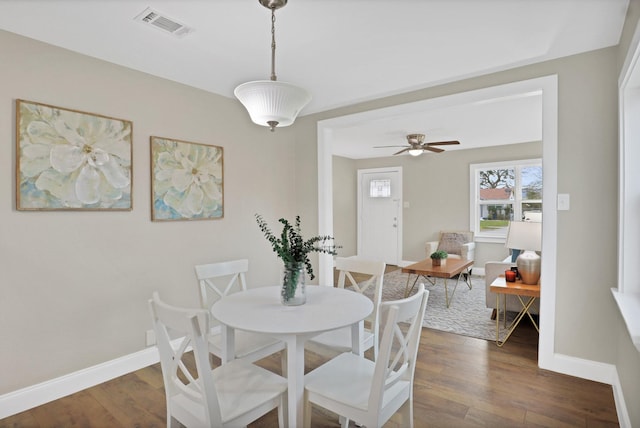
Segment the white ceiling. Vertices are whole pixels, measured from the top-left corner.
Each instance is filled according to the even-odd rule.
[[[618,44],[629,0],[291,0],[288,5],[276,12],[276,72],[279,80],[291,82],[307,88],[314,98],[301,114],[308,114],[514,67],[606,47]],[[232,98],[234,87],[246,81],[268,79],[270,71],[270,12],[254,0],[0,0],[0,28],[104,60]],[[540,120],[533,113],[541,104],[537,96],[513,96],[505,99],[471,105],[450,107],[445,111],[414,112],[371,122],[367,121],[336,131],[337,147],[345,147],[342,155],[358,157],[389,156],[395,149],[378,149],[364,153],[351,146],[402,145],[406,133],[426,133],[428,141],[457,139],[462,142],[460,149],[479,146],[487,142],[502,144],[540,139]],[[133,20],[148,7],[194,29],[192,33],[179,38]]]

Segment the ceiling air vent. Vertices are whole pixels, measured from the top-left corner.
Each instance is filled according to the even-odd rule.
[[[164,32],[169,33],[177,37],[182,37],[192,32],[194,30],[179,22],[172,18],[170,18],[157,11],[147,7],[143,12],[136,16],[134,20],[147,24],[163,31]]]

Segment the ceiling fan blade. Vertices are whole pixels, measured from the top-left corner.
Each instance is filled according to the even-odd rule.
[[[412,147],[408,147],[395,153],[392,155],[397,155],[407,151],[412,149],[410,148]]]
[[[450,141],[432,142],[426,143],[427,146],[442,145],[457,145],[461,142],[453,140],[455,141]]]
[[[445,150],[439,148],[428,146],[424,146],[423,149],[426,150],[437,153],[443,152]]]

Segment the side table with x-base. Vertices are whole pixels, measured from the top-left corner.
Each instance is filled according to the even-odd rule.
[[[403,267],[402,272],[407,274],[407,281],[405,289],[405,297],[409,297],[417,282],[421,275],[434,286],[436,278],[443,278],[444,280],[446,306],[448,309],[452,300],[460,280],[460,276],[465,272],[465,281],[470,290],[472,287],[469,270],[475,261],[471,260],[448,258],[445,263],[440,266],[433,266],[432,259],[428,258],[419,262]],[[456,283],[450,297],[448,291],[448,285],[447,280],[452,278],[457,275]],[[410,279],[412,274],[417,275],[410,287]]]
[[[537,323],[530,312],[531,307],[540,296],[540,283],[533,285],[524,284],[520,279],[514,282],[507,282],[502,274],[494,280],[490,285],[490,291],[496,294],[496,343],[498,347],[502,347],[506,342],[525,315],[527,315],[538,333],[539,333],[539,328]],[[506,299],[507,295],[515,295],[521,304],[522,308],[508,327],[506,325]],[[500,297],[502,294],[504,305],[503,315],[504,319],[504,325],[507,330],[507,335],[502,342],[499,337],[500,331]],[[526,301],[522,297],[529,297]]]

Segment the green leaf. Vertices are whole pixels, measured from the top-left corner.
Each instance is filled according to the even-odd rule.
[[[293,225],[286,219],[280,217],[279,221],[283,226],[279,239],[275,236],[264,219],[260,214],[255,214],[256,221],[260,229],[268,241],[271,243],[273,250],[285,264],[292,263],[304,263],[306,270],[311,280],[315,278],[309,256],[310,252],[324,253],[332,255],[337,255],[337,249],[341,247],[334,245],[334,238],[331,236],[316,236],[305,240],[302,235],[301,228],[301,221],[300,216],[296,216]]]

